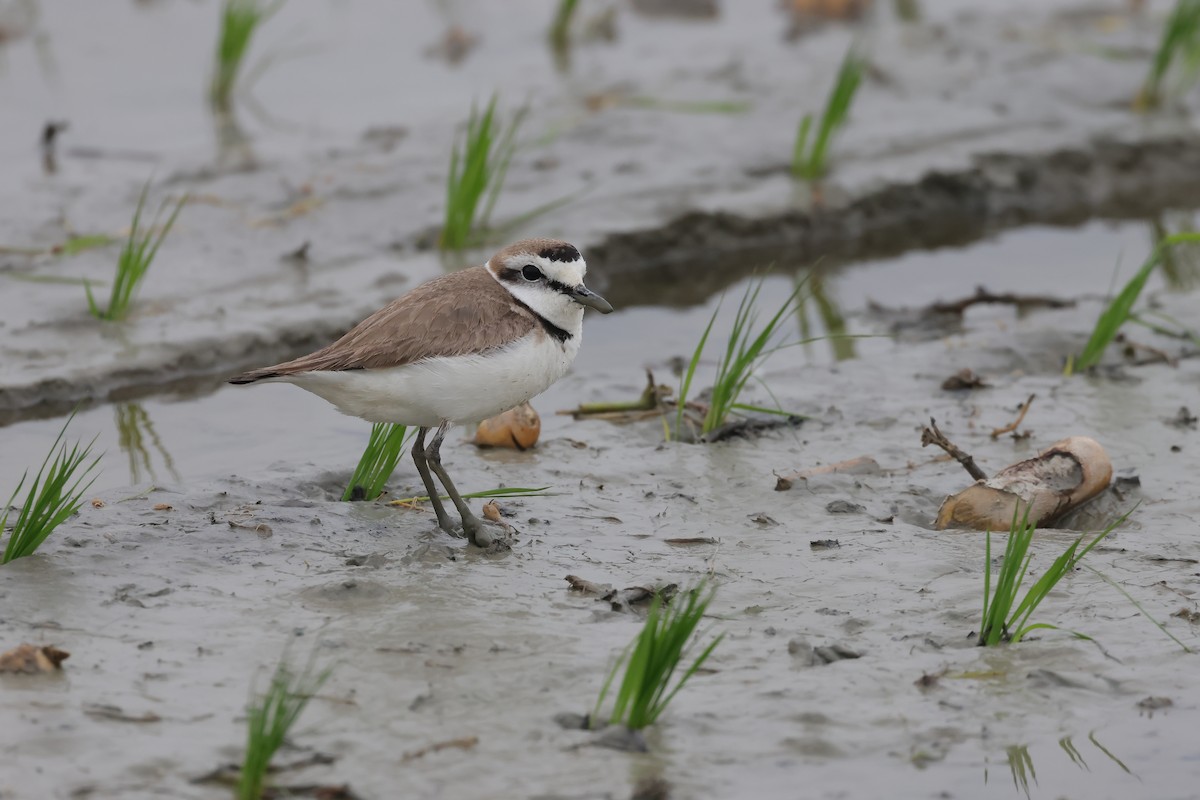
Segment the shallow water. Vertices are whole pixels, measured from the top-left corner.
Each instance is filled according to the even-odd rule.
[[[281,462],[304,462],[343,469],[357,458],[370,426],[339,415],[318,398],[286,386],[232,387],[217,378],[192,382],[186,389],[82,410],[71,429],[77,437],[98,436],[97,448],[110,454],[96,489],[152,482],[168,485],[237,471],[251,475]],[[1153,228],[1149,222],[1094,222],[1077,229],[1022,228],[967,247],[910,252],[898,257],[847,265],[817,273],[823,297],[846,319],[845,333],[875,337],[841,342],[819,341],[779,357],[775,365],[825,363],[839,355],[883,356],[892,350],[886,316],[870,311],[873,303],[893,309],[920,309],[934,302],[969,298],[981,284],[996,293],[1010,292],[1059,298],[1100,297],[1129,277],[1149,251]],[[676,385],[669,361],[690,355],[709,318],[726,296],[725,321],[731,316],[735,302],[756,278],[745,278],[703,302],[686,308],[654,306],[654,295],[639,295],[639,304],[587,322],[586,341],[571,376],[536,400],[547,434],[566,435],[572,423],[554,412],[588,401],[634,399],[645,384],[643,368],[651,368],[660,382]],[[3,431],[7,457],[0,464],[0,486],[14,484],[28,464],[36,464],[62,424],[62,417],[14,423]],[[764,286],[764,298],[782,297],[812,273],[802,270],[789,276],[771,275]],[[999,327],[1012,323],[1011,308],[980,306],[969,312],[975,320],[993,319]],[[805,305],[813,337],[827,332],[816,303],[811,297]],[[763,259],[747,264],[743,272],[787,268],[780,261]],[[611,376],[611,389],[589,390],[588,372]],[[1156,273],[1147,291],[1164,290],[1164,278]],[[717,352],[713,349],[705,363],[714,364]],[[883,374],[883,383],[900,378]]]

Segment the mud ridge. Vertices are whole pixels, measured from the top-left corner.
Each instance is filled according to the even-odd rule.
[[[689,212],[662,226],[612,235],[587,249],[589,261],[614,288],[608,292],[617,301],[645,291],[640,276],[652,268],[656,285],[685,280],[704,294],[691,301],[696,302],[745,275],[748,250],[784,270],[820,259],[839,261],[892,256],[911,249],[961,246],[1001,230],[1031,224],[1074,226],[1093,218],[1138,219],[1175,206],[1196,206],[1200,201],[1200,138],[1175,136],[1135,143],[1099,139],[1083,147],[1030,155],[995,153],[977,155],[971,168],[959,171],[931,171],[915,183],[891,184],[845,202],[753,218],[728,212]],[[733,274],[719,267],[735,257],[743,271]]]

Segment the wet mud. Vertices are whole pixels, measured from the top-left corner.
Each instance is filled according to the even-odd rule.
[[[1195,658],[1154,627],[1151,616],[1192,650],[1200,649],[1195,477],[1200,467],[1200,363],[1191,344],[1135,328],[1095,374],[1064,378],[1063,361],[1082,347],[1115,274],[1124,278],[1164,231],[1193,227],[1200,149],[1180,110],[1144,121],[1127,111],[1142,64],[1096,54],[1121,47],[1148,56],[1158,19],[1096,4],[1018,2],[999,16],[964,1],[928,2],[918,23],[885,17],[870,29],[874,74],[835,153],[836,171],[817,199],[783,171],[798,114],[815,108],[854,30],[837,24],[794,38],[772,2],[684,21],[657,2],[621,6],[616,43],[581,43],[561,73],[545,48],[542,4],[288,6],[278,22],[323,46],[264,72],[253,98],[267,109],[215,126],[200,102],[199,71],[132,69],[130,61],[208,63],[212,4],[38,5],[27,36],[1,44],[0,100],[16,122],[0,126],[0,162],[13,178],[0,192],[0,487],[39,461],[70,407],[85,401],[72,430],[101,436],[106,468],[90,502],[34,555],[0,568],[0,649],[57,647],[71,656],[50,673],[0,673],[0,798],[221,798],[244,745],[246,700],[285,652],[335,667],[280,754],[279,784],[340,788],[357,797],[652,798],[910,796],[1191,798],[1200,779],[1193,741],[1200,717]],[[552,486],[552,496],[498,501],[514,533],[511,552],[486,554],[440,532],[428,510],[338,501],[367,430],[291,386],[225,387],[223,377],[319,346],[397,293],[486,252],[446,261],[427,248],[438,215],[447,142],[481,84],[536,98],[498,215],[508,219],[553,198],[573,198],[531,226],[579,243],[617,314],[591,319],[575,370],[538,400],[542,440],[531,450],[477,449],[455,431],[444,456],[460,487]],[[963,468],[920,444],[930,417],[990,475],[1071,434],[1096,437],[1114,461],[1114,487],[1038,536],[1038,571],[1074,539],[1141,505],[1087,561],[1134,596],[1141,610],[1090,570],[1069,575],[1036,616],[1094,639],[1045,630],[1012,647],[976,648],[984,563],[983,534],[932,530],[941,500],[971,483]],[[781,351],[748,399],[806,417],[706,445],[665,442],[658,417],[621,424],[554,414],[586,402],[636,401],[650,370],[669,386],[725,290],[735,297],[757,273],[772,298],[807,280],[812,293],[797,332],[869,335]],[[709,578],[718,588],[706,635],[726,634],[710,660],[644,739],[559,724],[589,714],[615,657],[639,629],[648,597]],[[156,173],[151,202],[193,194],[129,323],[107,327],[88,317],[80,280],[106,281],[116,247],[54,253],[72,233],[120,235],[144,180]],[[1150,282],[1146,306],[1197,328],[1194,260]],[[623,98],[747,101],[740,114],[687,113],[621,103]],[[35,142],[48,119],[67,119],[49,176]],[[979,285],[994,293],[1067,300],[1066,304],[971,302]],[[423,493],[407,458],[389,483],[392,498]],[[93,35],[116,25],[144,44],[129,53]],[[1012,435],[992,435],[1038,395]],[[267,53],[287,42],[264,31]]]
[[[1195,498],[1190,486],[1200,453],[1196,431],[1172,424],[1200,384],[1200,359],[1126,369],[1123,381],[1018,369],[1064,330],[1078,343],[1097,304],[1085,308],[968,318],[953,340],[886,345],[888,382],[880,384],[880,357],[831,364],[775,363],[766,376],[779,400],[813,416],[799,428],[707,445],[663,443],[657,420],[627,425],[553,418],[538,447],[526,452],[478,449],[460,440],[446,454],[462,486],[551,485],[552,497],[500,501],[517,531],[511,553],[489,556],[439,532],[428,511],[336,501],[351,466],[330,472],[309,462],[155,489],[107,489],[37,555],[6,566],[1,631],[6,639],[59,646],[72,654],[60,679],[0,675],[13,724],[1,732],[11,796],[220,797],[223,790],[191,780],[238,756],[246,692],[286,647],[337,664],[293,739],[333,759],[287,775],[290,783],[349,784],[359,796],[526,797],[630,796],[646,779],[665,781],[677,797],[786,796],[800,772],[814,797],[906,790],[962,796],[1013,796],[1014,765],[1035,764],[1038,797],[1082,788],[1098,796],[1187,796],[1196,777],[1190,742],[1200,698],[1187,655],[1100,578],[1085,570],[1070,576],[1037,616],[1096,638],[1089,643],[1055,631],[995,651],[974,647],[984,566],[981,534],[931,531],[940,499],[970,482],[963,469],[920,448],[920,426],[931,415],[990,471],[1033,453],[1066,432],[1088,432],[1104,442],[1126,482],[1092,505],[1088,528],[1141,500],[1130,522],[1088,558],[1193,649],[1200,635],[1180,610],[1196,614]],[[710,629],[727,633],[705,673],[680,694],[639,755],[595,745],[596,734],[560,727],[556,714],[589,712],[614,656],[637,631],[641,615],[571,587],[569,575],[603,587],[658,587],[711,577],[720,586]],[[569,379],[580,394],[607,396],[640,377],[605,368]],[[878,468],[811,475],[778,492],[776,475],[866,454]],[[966,393],[940,390],[941,376],[969,364],[992,386]],[[1040,396],[1023,423],[1029,438],[989,437],[1033,390]],[[1046,531],[1040,537],[1042,565],[1069,541],[1070,531]],[[406,461],[391,482],[396,494],[417,493],[420,480]],[[1191,299],[1163,295],[1163,310],[1184,315]],[[1089,767],[1083,769],[1060,744],[1065,738]],[[1170,699],[1149,716],[1146,697]],[[121,714],[88,714],[96,703]],[[66,764],[62,752],[87,753]]]

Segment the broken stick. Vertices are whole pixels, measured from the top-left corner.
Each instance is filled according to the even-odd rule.
[[[970,454],[965,453],[944,436],[938,428],[935,419],[930,417],[930,426],[923,428],[921,440],[922,447],[932,444],[936,445],[960,463],[973,479],[980,481],[987,479],[987,475],[979,468]]]

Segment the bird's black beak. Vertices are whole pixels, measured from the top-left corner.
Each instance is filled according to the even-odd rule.
[[[609,302],[599,295],[587,289],[584,285],[581,284],[568,290],[567,294],[576,302],[580,304],[594,309],[605,314],[612,312],[613,308]]]

